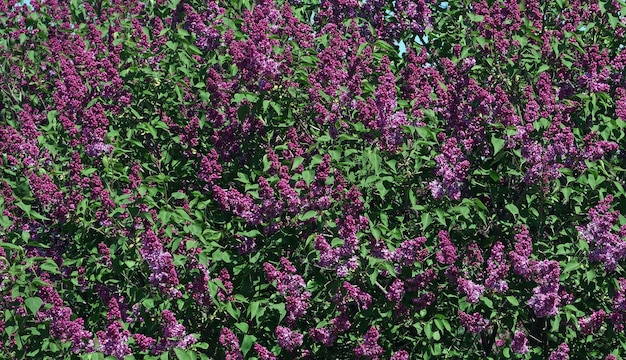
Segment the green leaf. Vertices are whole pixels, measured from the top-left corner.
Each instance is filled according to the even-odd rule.
[[[469,19],[473,22],[482,22],[484,19],[484,15],[478,15],[471,13],[467,13]]]
[[[578,269],[581,268],[581,264],[579,263],[580,262],[575,261],[568,263],[565,267],[564,266],[563,273],[567,273]]]
[[[179,360],[195,360],[193,359],[196,358],[191,355],[185,350],[181,348],[175,348],[174,351],[176,355]]]
[[[256,341],[257,339],[255,336],[246,334],[243,339],[241,343],[240,349],[244,356],[245,357],[246,355],[250,350]]]
[[[382,162],[382,159],[378,152],[374,150],[369,150],[368,155],[369,162],[372,166],[376,174],[380,174],[380,166]]]
[[[514,215],[516,216],[519,215],[519,210],[516,205],[512,204],[508,204],[504,206],[506,207],[505,208]]]
[[[318,215],[317,211],[313,210],[309,210],[304,214],[300,216],[299,215],[299,219],[302,221],[305,221],[315,217]]]
[[[43,303],[42,299],[38,297],[32,297],[24,300],[24,302],[26,306],[31,312],[34,316],[37,313]]]
[[[383,199],[388,192],[388,190],[385,186],[383,181],[380,181],[375,184],[375,185],[380,195],[380,198]]]
[[[519,301],[513,296],[507,296],[506,298],[509,303],[514,306],[519,306]]]
[[[306,183],[309,185],[312,183],[315,178],[315,171],[311,170],[307,170],[302,173],[302,176]]]
[[[494,135],[492,135],[491,140],[491,142],[494,148],[494,155],[495,155],[504,147],[505,141],[504,139],[500,139],[498,138]]]
[[[186,196],[187,195],[183,192],[175,192],[171,194],[172,198],[180,200],[180,199],[184,199]]]
[[[293,159],[293,163],[291,169],[292,170],[296,169],[298,167],[303,163],[304,159],[303,157],[298,156]]]
[[[240,323],[235,323],[235,326],[244,333],[247,333],[249,328],[248,324],[244,322],[238,322]]]
[[[54,274],[60,274],[60,272],[57,264],[51,259],[47,259],[46,262],[43,263],[39,265],[40,269],[41,269]]]

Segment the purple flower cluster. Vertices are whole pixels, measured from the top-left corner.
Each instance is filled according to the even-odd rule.
[[[276,356],[270,351],[266,348],[258,343],[255,343],[253,346],[254,351],[256,352],[260,360],[276,360]]]
[[[264,269],[267,279],[271,282],[276,281],[276,287],[279,293],[285,297],[287,316],[287,322],[290,324],[295,324],[296,320],[305,315],[308,307],[308,301],[312,293],[305,291],[306,285],[302,277],[297,274],[297,270],[286,258],[282,257],[280,263],[283,270],[282,272],[277,269],[271,264],[267,262],[263,264]]]
[[[333,345],[338,335],[346,331],[352,326],[345,312],[342,312],[339,316],[331,320],[331,324],[330,329],[327,327],[316,328],[310,329],[309,334],[314,341],[322,344],[327,347],[329,347]]]
[[[211,149],[208,154],[202,157],[200,163],[200,167],[198,177],[201,181],[207,182],[209,185],[213,185],[215,181],[221,178],[222,168],[219,162],[219,155],[215,149]]]
[[[156,345],[155,351],[159,353],[176,348],[181,348],[185,349],[197,341],[193,335],[187,334],[184,326],[180,324],[173,313],[168,310],[163,310],[161,314],[163,322],[162,332],[164,333],[160,343]]]
[[[63,306],[63,302],[58,293],[50,286],[44,286],[39,291],[39,297],[43,300],[43,304],[49,304],[52,306],[44,310],[40,310],[38,314],[39,320],[50,320],[50,336],[58,339],[64,342],[70,342],[72,351],[76,353],[82,350],[89,352],[95,351],[92,333],[84,329],[84,321],[81,317],[71,321],[73,311],[68,307]]]
[[[477,284],[472,281],[465,278],[459,278],[457,284],[458,291],[459,291],[467,296],[467,302],[474,304],[478,303],[480,297],[483,295],[485,288],[483,285]]]
[[[517,227],[517,232],[514,237],[515,241],[514,247],[514,251],[509,252],[509,257],[513,266],[514,273],[528,279],[531,277],[534,260],[529,259],[532,253],[532,240],[529,234],[528,228],[524,225]]]
[[[591,251],[589,255],[589,260],[593,262],[602,262],[606,271],[611,272],[616,270],[618,262],[626,258],[626,241],[624,241],[622,233],[626,232],[626,225],[620,229],[620,234],[614,233],[612,229],[617,223],[619,218],[619,211],[610,211],[610,206],[613,200],[613,195],[608,195],[598,203],[598,205],[589,210],[588,217],[590,221],[586,226],[578,226],[577,228],[582,238],[590,244]]]
[[[111,266],[111,258],[110,251],[109,247],[105,244],[101,242],[101,243],[98,244],[98,251],[101,257],[101,261],[104,265],[109,266]]]
[[[516,331],[513,337],[513,339],[511,343],[511,350],[516,353],[519,354],[524,354],[528,352],[529,350],[527,344],[528,346],[528,341],[524,332],[520,331]]]
[[[380,335],[376,327],[372,326],[366,333],[363,337],[363,343],[354,349],[354,353],[357,359],[364,358],[374,360],[378,360],[384,351],[382,347],[378,344],[378,340]]]
[[[608,316],[613,324],[615,332],[623,332],[625,328],[626,318],[626,278],[619,278],[619,286],[615,293],[613,297],[612,313]]]
[[[452,137],[447,139],[442,148],[442,154],[438,155],[435,159],[437,163],[437,169],[436,174],[442,178],[439,180],[433,180],[429,185],[433,198],[440,199],[447,194],[452,200],[459,200],[461,197],[461,186],[465,179],[469,170],[470,164],[461,150],[458,146],[456,137]]]
[[[226,355],[225,360],[243,360],[243,355],[240,349],[239,341],[235,335],[230,329],[226,328],[222,328],[219,338],[219,343],[226,348]]]
[[[143,335],[144,334],[134,333],[136,334],[132,334],[132,336],[140,352],[141,351],[146,351],[151,349],[155,346],[156,342],[157,341],[153,338]]]
[[[179,298],[182,294],[177,288],[179,282],[176,270],[173,263],[172,255],[168,252],[164,251],[161,241],[153,231],[149,229],[142,236],[142,247],[140,250],[141,255],[147,263],[151,273],[149,279],[152,284],[158,287],[160,291],[174,298]]]
[[[549,360],[569,360],[569,346],[565,343],[563,343],[559,345],[559,347],[550,354]]]
[[[447,265],[451,265],[455,263],[458,257],[457,253],[457,249],[455,245],[451,242],[449,233],[445,230],[441,230],[438,234],[440,251],[436,253],[436,257],[437,261],[441,264]]]
[[[401,243],[400,246],[391,253],[390,258],[402,267],[412,267],[417,262],[422,263],[429,253],[429,250],[424,246],[427,240],[425,237],[418,237],[414,239],[407,240]]]
[[[536,263],[534,270],[536,281],[539,285],[533,289],[533,296],[528,300],[528,304],[534,311],[537,317],[555,316],[558,312],[558,308],[561,302],[561,297],[559,292],[560,288],[559,283],[560,269],[559,262],[552,260],[544,260]]]
[[[489,289],[497,291],[499,293],[505,293],[508,289],[508,284],[505,280],[508,274],[510,266],[506,261],[504,250],[504,245],[500,242],[496,242],[491,249],[491,255],[487,262],[487,277],[485,281],[485,286]]]
[[[477,334],[483,331],[490,325],[490,321],[484,318],[480,313],[476,312],[472,314],[469,314],[459,310],[458,313],[460,324],[468,331],[473,334]]]
[[[396,352],[390,357],[390,360],[409,360],[409,353],[405,350],[401,350]]]
[[[99,141],[97,142],[91,143],[87,145],[85,149],[85,153],[89,156],[94,157],[100,157],[111,152],[113,150],[113,146]]]
[[[390,301],[399,302],[402,298],[404,296],[405,290],[404,283],[401,279],[396,279],[392,284],[387,291],[386,298]]]
[[[580,328],[581,334],[588,335],[592,334],[600,328],[608,316],[604,310],[599,310],[594,312],[588,317],[579,319],[578,324]]]
[[[260,207],[254,203],[253,197],[249,194],[243,195],[237,190],[232,188],[227,191],[216,185],[213,185],[212,189],[215,199],[223,210],[231,211],[236,215],[242,218],[251,225],[258,225],[262,223],[263,217]]]
[[[309,335],[315,342],[320,343],[327,347],[329,347],[333,345],[336,338],[336,335],[327,328],[323,327],[321,328],[313,328],[309,330]]]
[[[219,273],[218,278],[223,286],[223,290],[222,287],[218,287],[217,297],[218,297],[220,301],[224,302],[225,301],[229,301],[233,300],[232,293],[234,288],[232,283],[230,280],[231,278],[229,273],[226,268],[222,268]]]
[[[190,31],[196,35],[196,44],[200,50],[209,51],[215,49],[219,46],[221,38],[220,32],[215,27],[216,25],[220,25],[221,21],[216,19],[216,17],[224,13],[224,10],[215,3],[208,3],[209,8],[203,16],[199,14],[188,4],[184,4],[184,11],[187,17],[185,25]],[[207,25],[208,22],[211,25]]]
[[[345,293],[343,297],[341,292],[335,295],[335,299],[338,304],[338,310],[344,313],[347,309],[347,306],[350,301],[354,301],[360,309],[368,309],[372,302],[372,296],[366,292],[362,291],[358,286],[353,285],[347,281],[344,281],[342,288]]]
[[[131,350],[128,345],[128,341],[130,337],[130,332],[127,330],[122,330],[122,323],[115,321],[108,326],[106,331],[98,331],[97,334],[99,346],[97,348],[98,351],[102,351],[106,355],[114,356],[121,360],[127,355],[131,355]]]
[[[277,326],[275,330],[275,336],[276,334],[278,344],[280,347],[292,352],[303,344],[303,335],[295,331],[293,331],[288,328],[280,326]]]

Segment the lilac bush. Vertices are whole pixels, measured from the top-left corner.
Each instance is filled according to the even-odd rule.
[[[125,1],[0,0],[0,306],[0,358],[110,359],[321,359],[325,358],[400,359],[464,358],[475,359],[619,359],[622,355],[626,320],[626,194],[624,190],[626,107],[626,4],[623,0],[555,1],[470,0],[466,1],[299,0],[219,1],[179,0]]]

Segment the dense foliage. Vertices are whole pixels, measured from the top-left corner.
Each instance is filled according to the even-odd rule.
[[[291,359],[461,359],[616,359],[626,346],[626,269],[626,227],[625,158],[626,98],[626,3],[622,0],[456,0],[446,1],[422,0],[162,0],[30,1],[0,0],[0,343],[0,358]]]

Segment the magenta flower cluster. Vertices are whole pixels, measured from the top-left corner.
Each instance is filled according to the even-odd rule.
[[[589,210],[588,217],[590,221],[587,225],[577,227],[581,237],[590,244],[589,260],[593,262],[598,262],[603,264],[606,271],[612,272],[616,270],[618,263],[626,257],[626,242],[623,237],[626,237],[626,224],[621,227],[619,233],[615,233],[613,229],[616,225],[620,215],[619,211],[610,211],[610,206],[614,199],[612,195],[608,195],[602,200],[596,206]]]

